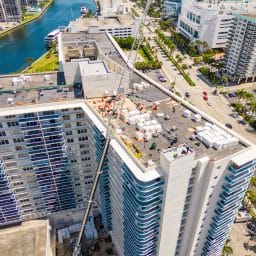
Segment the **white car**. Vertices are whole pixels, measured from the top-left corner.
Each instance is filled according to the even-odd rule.
[[[208,101],[207,100],[207,104],[210,106],[212,106],[212,102]]]

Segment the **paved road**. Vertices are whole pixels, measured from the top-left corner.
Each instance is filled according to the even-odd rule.
[[[163,62],[162,69],[168,79],[171,83],[175,81],[175,89],[185,95],[185,92],[189,92],[190,95],[189,102],[198,108],[214,118],[220,122],[224,124],[228,123],[232,125],[234,131],[235,131],[250,141],[256,144],[256,133],[251,131],[249,128],[244,126],[237,123],[237,120],[230,116],[232,112],[228,102],[222,95],[213,95],[214,88],[209,87],[203,80],[199,78],[199,73],[196,67],[191,67],[193,68],[187,70],[191,78],[197,85],[194,87],[189,86],[183,77],[172,63],[161,49],[157,45],[152,39],[150,44],[157,49],[157,53],[159,60]],[[143,30],[145,38],[149,37],[153,38],[156,34],[151,32],[145,26]],[[212,104],[210,107],[204,99],[203,101],[203,93],[205,90],[208,94],[209,100]],[[150,26],[151,31],[155,30]],[[178,52],[173,54],[175,56]]]
[[[185,92],[187,92],[191,95],[188,101],[195,106],[220,122],[224,124],[228,123],[232,125],[234,131],[238,133],[242,136],[255,144],[256,144],[256,133],[249,128],[244,126],[237,123],[237,120],[230,116],[232,111],[227,100],[221,95],[213,95],[214,88],[209,87],[205,82],[198,77],[199,75],[197,68],[192,66],[192,68],[187,70],[191,78],[197,85],[194,87],[189,86],[183,77],[164,53],[157,45],[152,39],[149,43],[157,49],[157,55],[160,61],[164,62],[163,63],[162,69],[166,77],[169,81],[171,83],[175,81],[175,90],[181,92],[184,98]],[[157,25],[156,26],[156,22],[153,26],[152,24],[143,27],[143,34],[145,38],[149,38],[153,39],[156,35],[153,31],[154,31]],[[209,96],[209,101],[213,104],[210,107],[204,99],[203,101],[203,92],[206,91]],[[137,9],[138,13],[142,15],[142,11]],[[182,55],[179,52],[175,52],[174,55],[178,54]],[[234,89],[238,89],[237,87]]]

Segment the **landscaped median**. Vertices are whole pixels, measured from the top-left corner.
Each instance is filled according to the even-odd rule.
[[[167,48],[159,39],[155,38],[155,41],[158,45],[164,52],[171,62],[175,65],[178,70],[182,75],[186,81],[187,81],[190,86],[196,86],[196,85],[186,72],[184,70],[182,67],[168,51]]]
[[[44,14],[48,7],[52,4],[54,0],[48,0],[44,6],[42,7],[42,11],[40,13],[33,15],[29,15],[25,16],[22,22],[16,26],[13,27],[8,29],[1,32],[0,33],[0,37],[2,37],[6,35],[19,28],[20,28],[26,24],[39,18]]]

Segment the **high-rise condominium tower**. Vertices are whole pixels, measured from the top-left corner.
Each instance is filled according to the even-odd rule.
[[[0,21],[5,22],[15,21],[19,22],[21,19],[22,14],[21,11],[21,4],[19,0],[0,0]]]

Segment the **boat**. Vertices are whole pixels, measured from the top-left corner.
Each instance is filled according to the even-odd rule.
[[[67,31],[67,27],[65,26],[59,26],[59,27],[51,32],[45,36],[44,41],[45,44],[47,48],[50,48],[52,44],[53,44],[58,41],[57,40],[57,39],[60,32],[65,32]]]
[[[55,44],[53,43],[57,42],[58,36],[60,32],[61,32],[59,28],[57,29],[56,29],[51,32],[45,36],[44,41],[45,44],[47,48],[50,48],[52,44]]]
[[[81,6],[80,12],[82,16],[83,15],[84,15],[88,13],[88,11],[86,7],[85,6]]]

